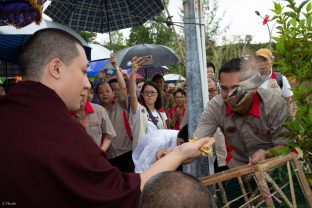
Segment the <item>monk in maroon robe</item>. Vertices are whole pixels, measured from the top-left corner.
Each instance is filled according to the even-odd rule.
[[[5,205],[14,205],[18,207],[72,207],[76,208],[83,207],[137,207],[141,191],[145,183],[149,178],[157,173],[176,169],[185,159],[194,159],[200,155],[199,148],[206,143],[213,144],[213,139],[206,138],[194,143],[188,143],[173,151],[158,161],[150,168],[140,174],[125,174],[109,164],[105,154],[91,139],[80,124],[70,117],[68,111],[77,111],[80,107],[80,103],[90,87],[86,74],[88,63],[82,46],[79,41],[62,30],[54,29],[46,29],[36,32],[23,47],[19,60],[20,66],[24,71],[24,79],[29,81],[23,81],[12,87],[9,94],[0,98],[0,202]],[[139,59],[135,66],[141,64]]]

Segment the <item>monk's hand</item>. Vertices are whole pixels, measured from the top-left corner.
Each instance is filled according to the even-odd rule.
[[[181,152],[184,156],[184,164],[186,164],[190,163],[197,158],[202,155],[203,156],[210,156],[212,153],[211,148],[212,144],[216,143],[215,142],[215,139],[212,137],[205,137],[207,138],[197,139],[191,139],[191,141],[183,144],[177,147],[176,146],[176,150]],[[206,151],[208,150],[211,151],[211,152]]]

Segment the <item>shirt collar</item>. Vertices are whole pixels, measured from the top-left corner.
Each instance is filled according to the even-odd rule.
[[[249,114],[255,117],[260,118],[260,100],[259,95],[256,91],[253,95],[253,99],[252,104],[250,109]],[[229,105],[227,103],[226,106],[226,116],[230,116],[232,113],[232,111]]]
[[[86,104],[84,108],[86,114],[93,113],[94,111],[90,103],[88,102],[86,102]]]

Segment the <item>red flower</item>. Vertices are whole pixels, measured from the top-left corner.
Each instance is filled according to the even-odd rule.
[[[269,15],[265,15],[264,19],[263,20],[263,25],[266,25],[268,23],[269,19]]]

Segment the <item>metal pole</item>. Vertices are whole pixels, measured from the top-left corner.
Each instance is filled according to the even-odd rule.
[[[187,105],[188,109],[188,126],[189,136],[191,136],[196,128],[200,118],[208,99],[208,87],[206,67],[205,38],[204,25],[202,25],[201,16],[202,14],[201,9],[203,5],[201,0],[184,0],[183,4],[184,8],[185,37],[186,45],[186,55],[185,59],[187,87],[187,100],[192,101]],[[191,163],[191,174],[196,177],[201,177],[213,174],[214,172],[214,157],[202,157]],[[215,195],[215,190],[214,186],[210,186],[209,188],[212,194]],[[212,202],[212,208],[216,207],[216,203]]]
[[[200,20],[201,12],[201,1],[195,0],[184,0],[184,17],[185,27],[186,55],[186,61],[187,93],[187,99],[193,102],[189,102],[188,107],[188,113],[189,135],[191,136],[196,128],[202,113],[204,109],[204,107],[208,100],[208,92],[206,66],[205,41],[204,36],[203,26],[201,26],[201,18]],[[201,177],[209,175],[214,173],[213,164],[213,158],[200,158],[191,164],[191,174],[197,177]]]

